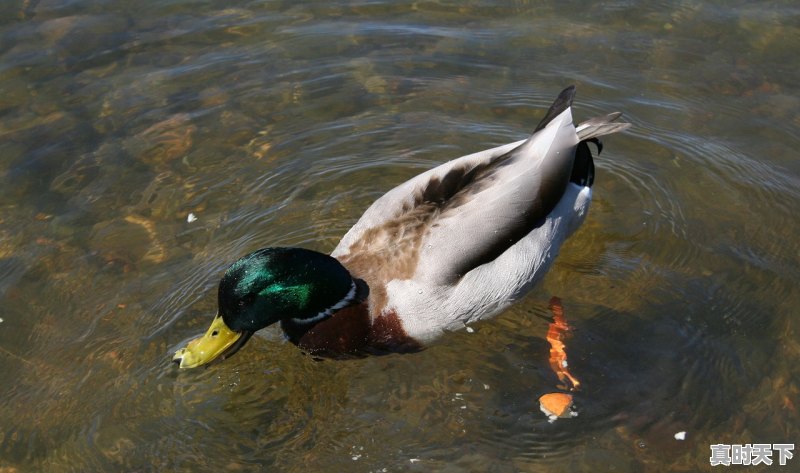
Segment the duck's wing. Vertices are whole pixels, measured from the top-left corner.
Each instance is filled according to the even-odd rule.
[[[522,144],[524,140],[452,160],[417,176],[397,186],[376,200],[345,235],[331,254],[344,263],[354,276],[365,280],[372,286],[381,286],[393,279],[410,279],[416,273],[424,240],[428,239],[432,230],[441,230],[435,223],[450,202],[460,192],[465,195],[464,190],[480,185],[481,179],[477,179],[478,170],[488,170],[502,162],[508,153]]]
[[[580,141],[573,122],[570,108],[575,90],[570,87],[562,91],[530,138],[456,159],[419,175],[393,189],[375,202],[343,238],[332,254],[359,275],[370,274],[383,281],[394,279],[413,279],[433,285],[455,284],[467,272],[498,257],[544,220],[560,200],[570,179],[577,145]]]
[[[533,229],[540,225],[561,199],[571,175],[578,139],[572,117],[571,106],[575,91],[574,87],[569,87],[560,94],[530,137],[518,147],[505,154],[478,183],[463,188],[460,202],[454,202],[443,210],[430,232],[422,249],[416,278],[438,284],[454,284],[470,271],[499,257]]]

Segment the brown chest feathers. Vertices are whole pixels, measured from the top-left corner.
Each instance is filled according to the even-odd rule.
[[[407,334],[397,314],[393,311],[384,311],[372,321],[366,303],[360,303],[339,310],[326,319],[308,328],[290,322],[282,323],[283,330],[298,347],[312,355],[329,358],[344,358],[395,353],[404,353],[422,350],[422,345]]]

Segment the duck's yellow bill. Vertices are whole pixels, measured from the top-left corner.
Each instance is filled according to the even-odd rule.
[[[173,362],[179,363],[180,368],[192,368],[206,364],[212,361],[218,357],[234,344],[242,335],[242,333],[232,331],[224,322],[221,316],[217,315],[212,322],[211,326],[203,336],[189,342],[186,347],[177,350],[173,358]]]

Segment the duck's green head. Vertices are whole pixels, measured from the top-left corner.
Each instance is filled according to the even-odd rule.
[[[175,353],[173,361],[180,364],[180,368],[190,368],[207,364],[215,359],[229,357],[241,348],[255,331],[284,320],[310,324],[329,316],[331,311],[348,304],[355,294],[355,284],[349,272],[333,257],[313,251],[299,248],[266,248],[254,252],[242,258],[229,267],[220,282],[218,298],[219,306],[218,313],[206,333]]]

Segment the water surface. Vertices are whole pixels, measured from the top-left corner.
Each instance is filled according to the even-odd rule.
[[[799,387],[800,227],[800,134],[800,11],[795,2],[556,2],[430,1],[248,2],[28,0],[0,5],[0,380],[0,471],[493,471],[692,471],[709,469],[709,443],[800,443]],[[328,252],[372,201],[398,183],[448,159],[526,137],[561,88],[577,84],[576,120],[620,109],[635,127],[605,140],[588,220],[566,245],[549,275],[529,296],[499,317],[447,337],[425,352],[343,362],[316,362],[285,342],[275,327],[252,341],[238,356],[208,369],[180,372],[169,361],[172,351],[205,329],[216,308],[215,289],[223,268],[245,253],[264,246],[302,246]],[[559,390],[548,362],[547,301],[560,295],[574,335],[567,341],[571,370],[584,384],[575,395],[579,417],[550,424],[537,407],[540,394]]]

